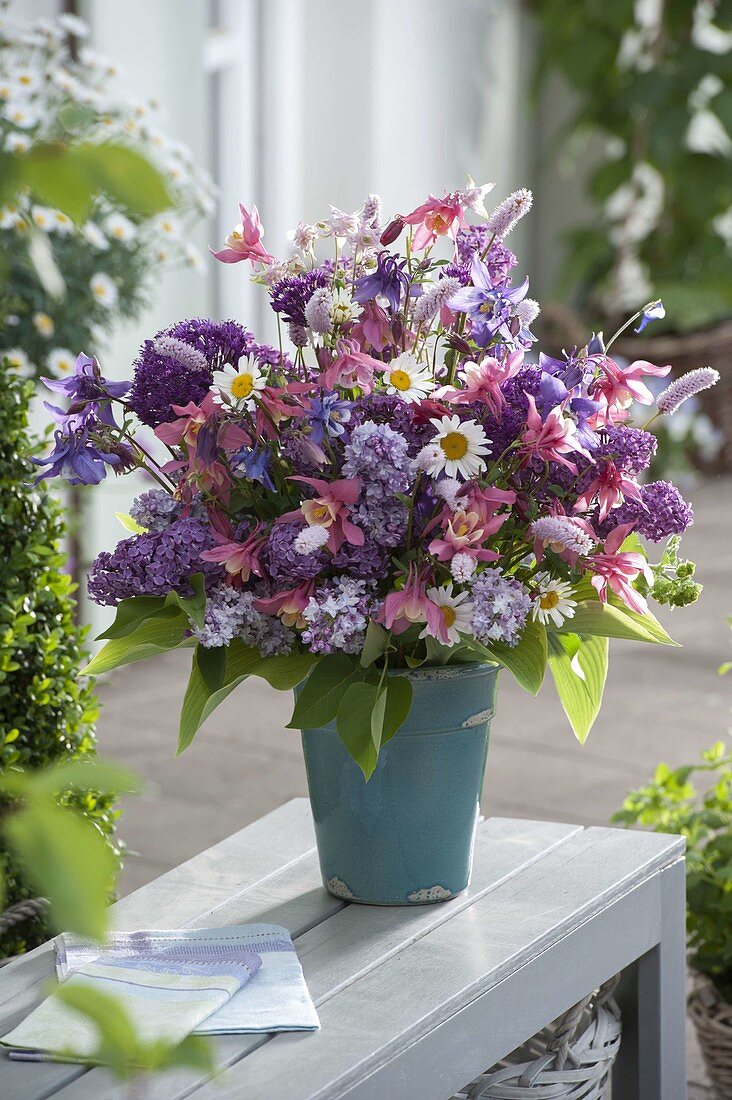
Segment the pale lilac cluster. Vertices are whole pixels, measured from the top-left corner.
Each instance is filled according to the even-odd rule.
[[[352,513],[353,521],[370,537],[373,544],[389,548],[398,546],[405,534],[408,522],[408,507],[396,497],[368,501],[357,506]]]
[[[693,523],[693,512],[691,506],[684,500],[679,491],[673,484],[665,481],[659,481],[640,486],[642,502],[627,500],[609,513],[604,525],[604,531],[609,531],[621,524],[632,523],[636,533],[654,542],[661,542],[673,535],[681,535]]]
[[[303,554],[293,545],[303,530],[302,524],[294,523],[276,523],[272,527],[267,543],[264,558],[268,572],[274,581],[287,587],[293,587],[299,582],[313,578],[323,571],[328,561],[328,552],[322,549]],[[320,534],[323,528],[314,529]],[[312,530],[306,527],[305,531]]]
[[[204,648],[212,648],[229,645],[234,639],[239,639],[245,643],[258,649],[262,656],[290,653],[295,635],[278,618],[262,614],[254,606],[254,593],[235,588],[223,582],[214,588],[207,598],[204,627],[200,629],[193,627],[193,634]]]
[[[130,508],[130,516],[136,523],[150,533],[158,533],[164,530],[180,517],[183,510],[183,504],[178,501],[165,490],[160,488],[155,488],[142,493],[133,502]]]
[[[362,649],[369,615],[373,610],[370,594],[370,587],[366,581],[347,577],[341,577],[322,585],[310,599],[302,614],[307,624],[301,638],[313,653],[325,654],[334,652],[357,653]]]
[[[473,612],[472,617],[473,632],[478,640],[486,646],[499,641],[513,648],[518,642],[532,605],[532,600],[527,590],[517,579],[505,576],[498,569],[487,568],[477,577],[472,587]]]
[[[114,605],[126,598],[142,595],[165,596],[172,590],[186,595],[191,593],[190,575],[202,572],[208,585],[222,575],[222,567],[200,560],[202,551],[210,549],[213,541],[209,526],[196,517],[180,518],[162,531],[137,535],[121,541],[112,553],[103,552],[98,555],[91,569],[88,585],[89,595],[96,603]]]
[[[354,428],[344,451],[343,476],[349,478],[360,478],[362,483],[361,501],[367,505],[383,502],[384,496],[407,492],[412,476],[412,464],[409,458],[407,440],[400,433],[395,431],[386,424],[366,421]]]

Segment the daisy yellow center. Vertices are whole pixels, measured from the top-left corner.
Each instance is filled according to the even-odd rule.
[[[557,606],[559,602],[559,597],[556,591],[550,590],[540,596],[539,603],[542,610],[551,610]]]
[[[254,387],[254,382],[251,374],[238,374],[233,380],[231,386],[231,393],[237,399],[244,399],[249,397]]]
[[[445,604],[441,609],[444,622],[447,628],[449,628],[453,626],[456,620],[456,613],[453,607]]]
[[[462,458],[466,453],[468,449],[468,443],[466,438],[461,432],[449,432],[439,441],[444,453],[448,460],[456,460]]]
[[[395,389],[402,391],[407,391],[411,385],[411,378],[407,372],[399,369],[396,369],[390,373],[390,380]]]

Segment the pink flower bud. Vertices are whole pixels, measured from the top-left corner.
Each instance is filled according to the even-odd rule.
[[[380,244],[386,246],[396,241],[403,229],[405,222],[403,215],[397,215],[387,224],[380,237]]]

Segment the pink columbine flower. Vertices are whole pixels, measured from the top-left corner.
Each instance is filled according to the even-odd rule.
[[[372,347],[375,351],[382,352],[387,345],[397,343],[387,313],[375,300],[363,303],[362,312],[350,331],[350,337],[361,348],[368,346]]]
[[[201,558],[206,561],[223,564],[227,573],[244,583],[248,581],[251,575],[262,576],[259,554],[264,540],[260,535],[262,524],[257,524],[251,534],[242,542],[231,541],[217,531],[213,532],[215,539],[218,544],[215,548],[201,552]]]
[[[528,395],[529,408],[527,415],[527,425],[522,437],[521,446],[522,455],[521,464],[526,465],[532,458],[536,457],[543,461],[558,462],[576,473],[576,466],[565,457],[568,453],[575,452],[586,455],[587,453],[575,437],[576,426],[573,420],[563,416],[561,407],[554,408],[543,421],[536,407],[533,395]]]
[[[492,487],[482,490],[475,486],[457,500],[457,506],[454,511],[448,503],[442,514],[443,537],[433,539],[428,546],[429,552],[442,561],[449,561],[459,554],[467,555],[476,561],[496,561],[500,555],[482,545],[499,530],[508,517],[508,513],[497,514],[497,508],[504,504],[513,504],[516,496],[514,491],[497,489]]]
[[[466,226],[461,194],[457,191],[439,198],[429,194],[427,200],[405,217],[404,222],[418,227],[413,240],[413,248],[418,251],[435,243],[437,237],[447,235],[454,236],[458,228]]]
[[[622,503],[624,499],[631,499],[643,503],[641,494],[636,482],[624,475],[615,465],[612,461],[605,461],[598,469],[596,475],[584,491],[578,498],[574,506],[576,511],[587,511],[591,507],[593,499],[597,495],[600,507],[599,514],[600,522],[604,521],[609,511],[614,507]]]
[[[306,623],[302,613],[315,591],[315,581],[311,579],[303,582],[294,588],[277,592],[271,597],[254,599],[253,604],[255,609],[265,614],[277,615],[286,626],[304,627]]]
[[[601,601],[606,603],[608,587],[634,611],[641,614],[646,613],[648,609],[646,599],[633,588],[631,582],[642,573],[649,585],[653,584],[653,574],[643,554],[636,552],[620,552],[621,545],[633,528],[632,523],[617,526],[610,534],[604,542],[604,552],[596,553],[586,560],[589,568],[594,574],[590,582],[595,588]]]
[[[595,400],[604,400],[607,407],[605,418],[609,423],[618,418],[614,413],[627,409],[634,400],[645,405],[653,405],[653,394],[643,381],[644,376],[664,377],[672,370],[670,365],[661,367],[644,360],[635,361],[623,368],[607,355],[599,360],[599,375],[595,383],[590,396]]]
[[[298,519],[303,520],[309,525],[317,525],[328,529],[328,540],[326,544],[331,553],[336,554],[345,541],[355,546],[363,546],[365,533],[348,519],[349,508],[358,500],[361,488],[360,478],[342,479],[331,482],[305,476],[292,476],[288,480],[301,482],[310,486],[319,494],[316,498],[303,501],[299,509],[281,515],[275,522],[284,522]]]
[[[478,401],[486,404],[494,416],[499,416],[502,407],[505,403],[505,398],[500,388],[501,384],[516,375],[523,365],[524,355],[523,349],[509,353],[501,362],[492,356],[486,356],[480,363],[468,362],[463,367],[464,384],[462,388],[446,386],[439,390],[436,396],[453,404],[472,403]]]
[[[323,387],[332,390],[337,385],[349,387],[359,386],[367,396],[373,390],[373,378],[375,369],[384,369],[384,363],[363,352],[355,341],[346,339],[336,341],[336,357],[332,362],[321,374],[318,380]]]
[[[426,583],[424,571],[420,573],[414,565],[410,565],[405,586],[402,590],[389,592],[376,619],[396,635],[406,632],[413,623],[426,622],[431,634],[438,638],[443,627],[443,617],[440,608],[427,597],[426,590]]]
[[[234,228],[225,238],[225,248],[219,251],[210,250],[215,258],[225,263],[235,263],[245,260],[255,263],[259,262],[268,265],[274,263],[274,257],[267,252],[262,244],[263,230],[257,207],[253,206],[251,214],[243,204],[239,204],[241,223]]]
[[[215,411],[215,407],[207,395],[200,406],[191,401],[185,406],[172,405],[172,409],[178,415],[174,421],[160,424],[154,429],[154,433],[161,441],[169,446],[178,446],[184,442],[190,446],[195,446],[198,433],[205,422]]]

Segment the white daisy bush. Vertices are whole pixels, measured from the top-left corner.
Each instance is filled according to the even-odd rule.
[[[185,748],[211,707],[246,675],[260,674],[280,688],[304,682],[292,720],[295,727],[314,728],[335,719],[345,744],[368,776],[382,743],[396,732],[412,704],[409,670],[427,664],[490,662],[507,667],[527,690],[538,693],[547,665],[577,736],[584,740],[600,706],[609,637],[673,644],[648,607],[650,598],[680,607],[697,597],[692,564],[678,558],[678,538],[691,521],[691,509],[671,483],[643,481],[656,445],[651,433],[626,424],[630,402],[654,403],[645,379],[671,370],[642,360],[621,365],[601,335],[557,359],[538,351],[531,327],[539,312],[505,239],[531,205],[531,192],[518,190],[489,213],[483,205],[489,186],[466,186],[383,223],[379,198],[372,195],[352,214],[335,208],[321,221],[301,224],[289,235],[295,250],[280,260],[268,251],[258,210],[244,206],[217,256],[225,264],[249,263],[278,320],[278,346],[264,345],[236,321],[182,320],[143,344],[130,383],[107,383],[97,361],[81,356],[68,382],[54,384],[73,404],[41,473],[98,482],[108,469],[147,468],[157,484],[133,505],[133,535],[95,561],[88,584],[92,599],[121,609],[92,673],[136,657],[147,636],[194,648],[192,681],[181,723],[180,745]],[[659,396],[655,415],[672,413],[715,374],[701,370]],[[134,417],[167,446],[170,460],[157,467],[136,440]],[[658,564],[652,565],[648,543],[669,542]],[[659,303],[649,303],[632,320],[659,316]],[[107,294],[96,272],[95,294]]]
[[[87,215],[77,224],[69,214],[22,193],[18,199],[0,208],[0,249],[9,266],[0,305],[0,353],[23,348],[21,372],[32,377],[60,377],[69,366],[67,348],[99,349],[99,338],[120,318],[133,318],[144,304],[146,288],[161,266],[201,268],[201,256],[189,239],[192,226],[212,208],[215,193],[211,180],[196,164],[188,148],[166,137],[160,128],[154,104],[141,103],[127,96],[117,65],[86,46],[87,29],[82,20],[66,16],[30,23],[14,19],[0,2],[0,154],[20,157],[58,139],[78,145],[129,147],[146,156],[165,182],[175,207],[168,213],[147,216],[123,207],[118,196],[99,194]]]

